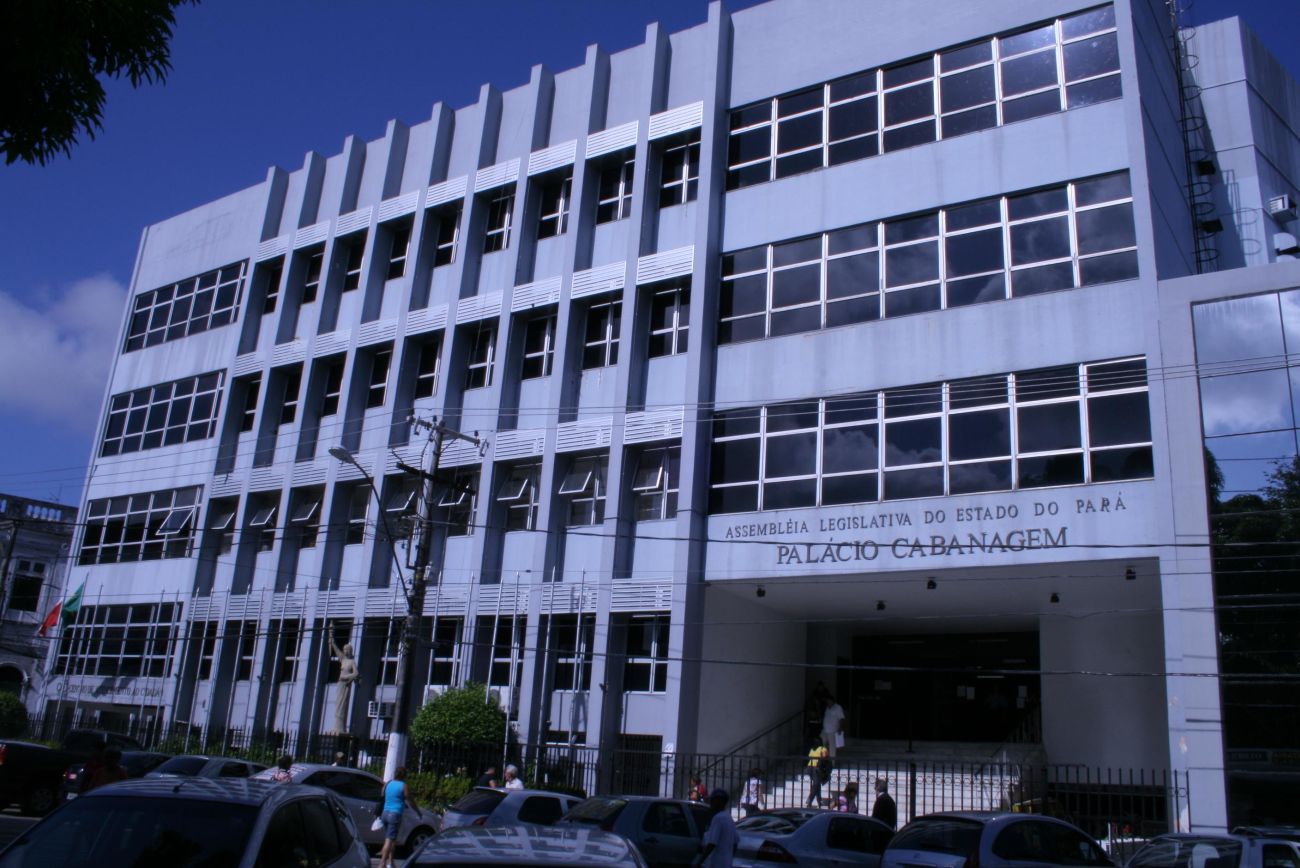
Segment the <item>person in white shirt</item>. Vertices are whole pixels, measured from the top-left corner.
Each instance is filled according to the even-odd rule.
[[[714,813],[702,842],[700,868],[731,868],[737,843],[737,835],[734,822],[727,810],[729,796],[724,790],[716,789],[710,795],[710,806]]]
[[[827,747],[832,758],[837,755],[837,736],[841,739],[845,717],[845,712],[832,695],[828,699],[822,722],[822,738]]]
[[[506,767],[504,778],[505,778],[504,789],[509,790],[521,790],[525,788],[521,780],[519,780],[517,767],[511,765]]]

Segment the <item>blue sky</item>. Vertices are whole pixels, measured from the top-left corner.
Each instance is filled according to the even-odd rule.
[[[614,51],[641,42],[647,22],[658,20],[672,32],[702,22],[708,14],[706,0],[372,0],[213,0],[180,10],[172,50],[173,70],[165,85],[136,89],[111,81],[102,133],[45,167],[0,166],[0,492],[78,502],[141,231],[147,225],[263,180],[270,165],[298,168],[307,150],[336,154],[348,134],[378,139],[390,117],[413,123],[427,119],[436,100],[457,107],[473,102],[484,81],[507,89],[527,82],[532,64],[541,63],[557,71],[579,65],[592,42]],[[1291,0],[1197,0],[1195,21],[1241,14],[1289,69],[1300,77],[1300,19]],[[733,11],[757,0],[727,0]]]

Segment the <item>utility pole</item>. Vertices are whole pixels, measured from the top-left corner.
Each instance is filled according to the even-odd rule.
[[[412,417],[411,424],[417,429],[428,429],[432,445],[432,455],[428,472],[399,462],[398,468],[422,478],[423,519],[410,590],[407,596],[408,611],[401,639],[401,646],[396,675],[396,698],[385,763],[384,780],[391,780],[398,767],[404,764],[408,746],[411,711],[410,686],[418,635],[423,612],[429,565],[433,546],[433,513],[437,503],[436,481],[445,437],[481,446],[479,438],[452,429],[436,418],[433,422]]]

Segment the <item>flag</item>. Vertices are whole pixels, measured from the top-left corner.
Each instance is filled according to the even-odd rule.
[[[75,618],[80,608],[85,585],[84,580],[82,584],[67,600],[55,604],[42,623],[38,632],[39,636],[44,637],[50,628],[54,627],[62,619],[68,619]]]

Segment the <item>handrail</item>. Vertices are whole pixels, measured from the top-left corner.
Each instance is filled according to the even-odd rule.
[[[765,738],[794,721],[802,719],[805,712],[804,707],[784,718],[753,736],[716,756],[713,762],[697,771],[703,777],[728,759],[734,757],[746,748]]]

